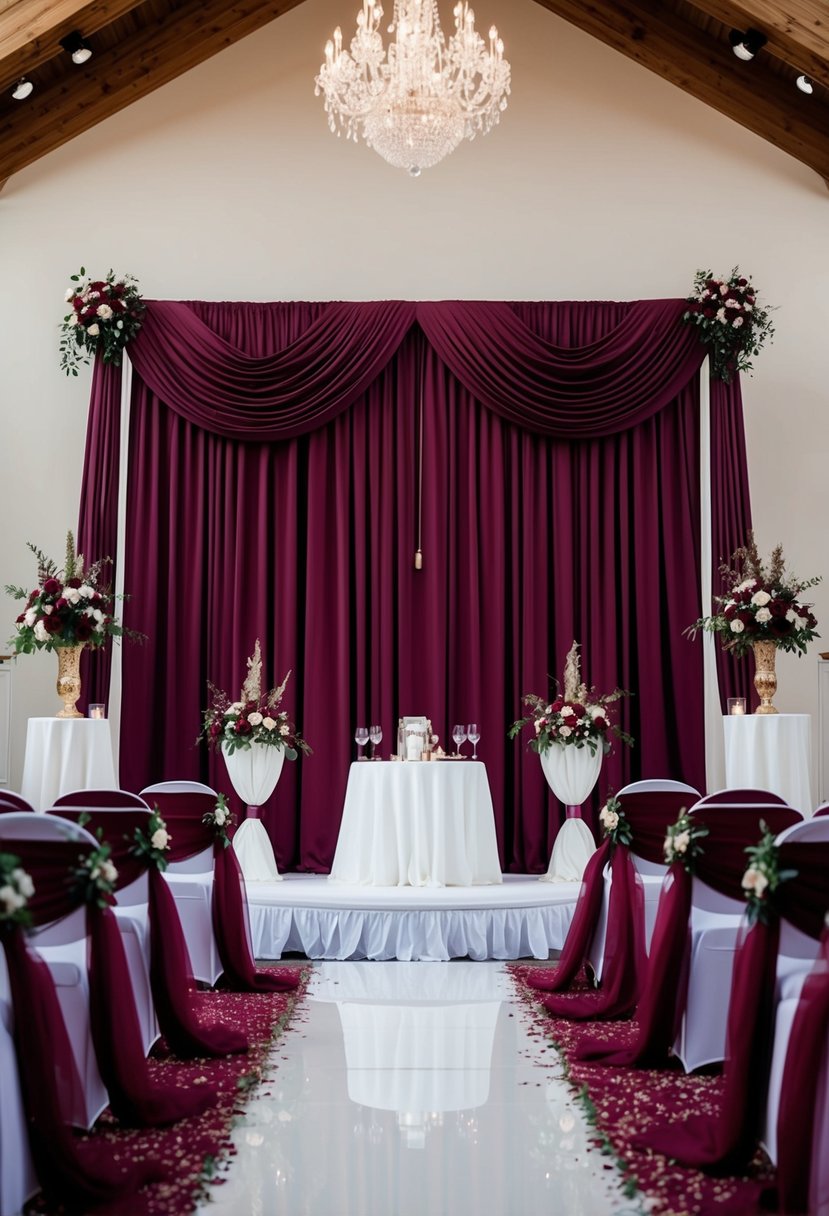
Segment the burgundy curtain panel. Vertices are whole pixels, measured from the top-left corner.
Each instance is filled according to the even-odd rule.
[[[222,760],[194,744],[210,680],[234,695],[258,636],[270,684],[292,669],[285,702],[316,754],[286,767],[264,815],[280,868],[328,871],[337,839],[355,724],[380,721],[387,755],[398,715],[427,713],[446,747],[454,721],[478,721],[493,797],[502,863],[508,871],[543,871],[564,812],[547,789],[536,756],[505,734],[525,692],[547,690],[575,636],[582,642],[586,678],[603,691],[620,684],[636,694],[620,706],[622,723],[637,739],[633,751],[618,746],[606,761],[594,800],[640,775],[672,775],[704,788],[701,646],[681,634],[700,611],[698,377],[704,350],[680,320],[679,300],[630,303],[149,303],[146,326],[129,348],[134,370],[130,417],[124,617],[150,640],[124,649],[121,780],[128,789],[166,778],[198,778],[230,791]],[[91,556],[113,542],[112,506],[101,508],[94,483],[117,457],[118,370],[100,364],[93,385],[80,533]],[[715,490],[715,554],[730,552],[749,513],[738,389],[718,392],[717,461],[735,479]],[[413,568],[420,537],[424,569]]]

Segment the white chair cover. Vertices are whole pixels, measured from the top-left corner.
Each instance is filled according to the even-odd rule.
[[[20,1087],[13,1034],[13,1013],[9,996],[8,981],[4,956],[0,952],[0,1076],[2,1080],[2,1100],[0,1104],[0,1216],[18,1216],[27,1200],[38,1190],[38,1184],[29,1150],[26,1122]]]

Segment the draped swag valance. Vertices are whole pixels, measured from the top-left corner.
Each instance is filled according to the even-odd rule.
[[[233,439],[259,442],[294,438],[326,424],[354,403],[387,366],[415,323],[451,373],[483,405],[511,423],[545,436],[591,438],[610,435],[641,423],[671,403],[699,369],[705,353],[693,329],[680,324],[683,300],[653,300],[628,303],[619,322],[600,339],[569,347],[555,345],[538,336],[509,303],[475,301],[331,303],[317,306],[318,314],[300,336],[273,354],[253,358],[213,331],[186,302],[149,301],[144,327],[129,348],[130,359],[143,381],[168,407],[204,430]]]

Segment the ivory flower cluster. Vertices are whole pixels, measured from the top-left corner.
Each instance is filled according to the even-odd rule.
[[[6,853],[0,853],[0,922],[8,922],[26,925],[29,920],[27,905],[35,890],[32,878],[20,865],[19,857]]]

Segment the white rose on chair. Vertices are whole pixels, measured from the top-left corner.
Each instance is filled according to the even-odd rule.
[[[768,886],[768,878],[762,871],[754,867],[750,867],[746,871],[743,876],[741,885],[744,891],[753,893],[758,898],[762,898],[765,891]]]
[[[599,820],[606,832],[610,832],[616,829],[619,823],[619,816],[617,812],[613,810],[606,804],[601,810],[599,816]]]
[[[160,827],[155,830],[151,836],[150,841],[152,848],[160,850],[166,850],[169,845],[170,837],[165,827]]]
[[[4,914],[10,914],[15,912],[24,907],[26,903],[26,899],[20,891],[16,890],[13,886],[6,884],[0,888],[0,906]]]
[[[33,897],[35,888],[31,877],[26,871],[18,867],[12,870],[11,877],[11,881],[26,901]]]

